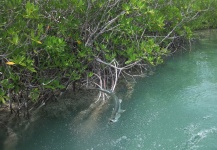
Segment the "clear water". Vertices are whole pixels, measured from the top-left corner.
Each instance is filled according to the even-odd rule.
[[[105,115],[100,120],[88,119],[81,122],[80,124],[74,125],[72,119],[47,120],[47,119],[42,120],[35,125],[34,131],[21,135],[21,139],[17,147],[18,150],[108,150],[217,150],[217,34],[211,34],[208,39],[204,39],[201,44],[194,45],[195,49],[193,51],[177,55],[170,59],[158,68],[154,75],[147,78],[141,79],[138,81],[131,99],[127,101],[123,101],[122,107],[127,110],[122,115],[118,122],[112,125],[107,124],[107,118],[110,114],[110,112],[102,114]]]

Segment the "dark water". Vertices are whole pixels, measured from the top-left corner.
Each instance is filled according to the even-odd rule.
[[[64,120],[65,119],[53,120],[42,120],[36,124],[33,132],[28,134],[23,134],[21,139],[17,147],[18,150],[104,150],[180,150],[217,150],[217,34],[207,32],[206,35],[209,35],[209,38],[203,39],[200,44],[195,44],[193,51],[174,56],[158,68],[154,75],[143,79],[138,80],[131,99],[127,101],[123,101],[122,107],[127,110],[122,115],[118,122],[110,126],[107,123],[107,118],[99,120],[95,119],[88,119],[79,123],[74,125],[72,119]],[[104,113],[103,116],[109,116],[111,113]]]

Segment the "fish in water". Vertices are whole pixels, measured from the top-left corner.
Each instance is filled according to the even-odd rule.
[[[126,110],[122,110],[121,107],[122,100],[120,98],[119,101],[119,107],[117,112],[113,114],[115,115],[110,119],[110,122],[117,122],[121,115],[121,113],[122,113]]]
[[[115,93],[109,90],[104,89],[100,88],[98,90],[110,95],[113,99],[115,104],[115,107],[114,107],[110,121],[111,122],[117,122],[121,115],[121,113],[122,113],[126,110],[121,110],[121,104],[122,100],[121,99],[117,99],[119,98],[115,95]]]

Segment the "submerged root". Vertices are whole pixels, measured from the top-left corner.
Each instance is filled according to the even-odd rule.
[[[70,128],[74,131],[72,132],[75,133],[81,136],[85,136],[89,134],[94,132],[97,128],[99,122],[102,118],[102,113],[106,111],[108,107],[107,102],[103,101],[99,101],[96,103],[94,103],[90,105],[88,109],[85,110],[80,112],[73,120],[71,125],[72,127]]]
[[[4,150],[15,150],[18,142],[18,138],[17,134],[13,131],[14,130],[8,127],[7,129],[7,133],[8,135],[4,142]]]

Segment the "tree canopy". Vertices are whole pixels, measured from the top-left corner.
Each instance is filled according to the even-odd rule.
[[[155,66],[163,62],[163,58],[169,54],[171,49],[174,45],[174,41],[182,39],[190,39],[194,30],[209,28],[215,28],[217,24],[216,15],[217,4],[215,0],[144,0],[70,0],[61,1],[51,0],[46,1],[40,0],[4,0],[0,2],[1,7],[0,32],[0,102],[4,103],[8,101],[15,104],[18,110],[23,108],[28,111],[28,102],[40,103],[45,101],[52,95],[58,95],[61,91],[77,81],[82,85],[88,87],[98,87],[114,91],[115,87],[120,76],[130,76],[139,75],[150,66]]]

